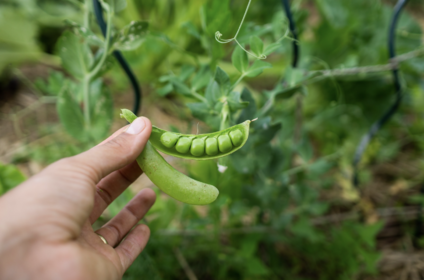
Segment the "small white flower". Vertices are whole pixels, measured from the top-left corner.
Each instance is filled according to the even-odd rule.
[[[217,164],[218,168],[218,170],[220,173],[224,173],[227,169],[229,167],[225,166],[222,165],[218,164]]]

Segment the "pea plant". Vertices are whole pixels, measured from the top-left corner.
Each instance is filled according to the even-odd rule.
[[[375,249],[375,237],[382,226],[382,222],[363,223],[342,218],[336,227],[325,221],[315,222],[314,218],[345,206],[339,199],[321,199],[335,185],[340,186],[342,199],[356,205],[366,220],[371,220],[369,198],[351,184],[354,173],[352,162],[355,147],[362,133],[368,129],[369,120],[378,120],[391,105],[392,80],[386,76],[394,66],[387,62],[387,55],[371,51],[386,48],[380,27],[388,27],[391,11],[387,6],[370,4],[365,1],[336,3],[329,1],[319,1],[320,14],[323,20],[314,32],[319,41],[304,45],[305,59],[293,58],[293,63],[289,66],[291,43],[299,44],[292,31],[291,39],[287,34],[287,23],[280,12],[276,14],[272,25],[239,27],[233,39],[224,40],[217,18],[225,22],[227,1],[221,1],[219,10],[214,3],[205,4],[201,12],[201,25],[186,24],[188,33],[201,45],[211,58],[209,63],[183,63],[179,70],[171,70],[159,79],[161,87],[156,93],[170,99],[182,100],[195,118],[204,122],[215,132],[248,120],[259,119],[251,124],[249,139],[241,149],[229,156],[228,169],[223,173],[218,171],[214,162],[201,162],[190,169],[196,179],[216,185],[220,192],[219,198],[210,206],[207,218],[202,218],[189,208],[184,208],[179,215],[172,214],[174,210],[160,212],[167,218],[153,220],[151,226],[165,235],[154,240],[158,246],[168,247],[162,239],[172,237],[178,243],[200,277],[212,274],[221,279],[235,275],[249,279],[309,279],[307,273],[325,278],[350,279],[358,275],[375,273],[375,265],[380,256]],[[394,58],[397,63],[405,63],[407,79],[417,81],[418,70],[409,59],[422,55],[422,45],[419,40],[400,36],[397,48],[407,54]],[[277,64],[274,57],[285,60],[283,72],[274,75],[274,84],[265,86],[266,90],[256,90],[251,84],[260,83],[262,72],[272,77]],[[205,272],[195,260],[200,255],[207,259],[213,246],[201,246],[206,242],[213,242],[222,259],[208,259],[208,263],[220,272]],[[421,35],[420,29],[410,17],[406,16],[399,21],[399,29]],[[306,28],[305,15],[294,3],[294,18],[298,26],[297,32],[300,36]],[[168,231],[159,230],[160,225],[174,219],[192,219],[180,230],[175,230],[170,222]],[[370,163],[369,158],[384,156],[371,144],[361,164]],[[247,208],[252,211],[253,226],[247,227],[240,221]],[[371,18],[359,13],[365,6],[379,15]],[[213,225],[215,237],[207,230],[203,230],[202,222]],[[360,175],[364,182],[371,180],[366,170],[362,170]],[[197,240],[199,247],[196,253],[191,253],[193,239]],[[367,33],[359,28],[364,23],[374,28]],[[308,265],[302,264],[294,255],[306,257]],[[344,47],[337,48],[325,42],[341,42]],[[231,43],[226,55],[222,48],[223,43]],[[249,271],[242,259],[256,269]],[[321,266],[331,259],[331,267]],[[297,271],[292,267],[301,267],[305,273]],[[287,257],[284,266],[280,261],[283,256]],[[169,137],[172,145],[178,137]],[[220,238],[224,238],[229,245],[223,245]],[[284,244],[280,251],[276,247],[278,243]],[[150,253],[162,255],[153,248]],[[226,64],[231,56],[232,67]],[[373,91],[386,93],[375,96]],[[280,42],[275,48],[272,43],[266,42]],[[212,36],[219,42],[209,41]],[[382,150],[389,151],[389,144]],[[245,13],[242,21],[249,16]],[[166,275],[176,275],[169,271]]]
[[[82,17],[80,22],[67,21],[67,29],[58,40],[56,47],[56,53],[61,59],[63,67],[71,77],[67,77],[54,71],[46,82],[39,81],[38,86],[45,92],[58,95],[57,108],[61,123],[67,132],[78,140],[84,142],[95,142],[101,140],[108,134],[113,118],[113,105],[110,92],[101,77],[115,64],[112,55],[118,51],[129,51],[139,48],[143,42],[148,28],[148,22],[134,21],[120,30],[114,29],[113,20],[115,15],[126,7],[126,0],[99,1],[102,10],[100,12],[106,14],[106,28],[104,39],[96,34],[97,25],[94,21],[92,1],[86,0],[82,2],[75,1],[75,5],[79,6],[82,12]]]

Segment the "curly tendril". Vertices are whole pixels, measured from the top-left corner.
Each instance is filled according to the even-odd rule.
[[[248,51],[238,42],[237,37],[240,31],[245,19],[251,4],[251,0],[249,0],[248,4],[241,22],[237,31],[234,37],[230,39],[222,39],[220,38],[224,35],[218,31],[215,33],[215,37],[216,41],[222,44],[226,44],[231,42],[233,41],[237,43],[239,47],[245,51],[245,52],[254,57],[262,60],[267,58],[268,57],[264,54],[262,54],[258,56]]]

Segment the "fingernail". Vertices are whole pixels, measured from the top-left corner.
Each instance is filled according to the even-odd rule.
[[[134,135],[138,134],[143,131],[146,126],[146,125],[143,119],[142,118],[138,118],[132,122],[130,126],[127,130],[126,132],[130,134]]]

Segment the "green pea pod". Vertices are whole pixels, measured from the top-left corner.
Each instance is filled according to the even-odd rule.
[[[177,157],[186,159],[203,160],[207,160],[221,158],[233,153],[241,148],[247,141],[249,134],[250,121],[249,120],[242,123],[221,131],[208,134],[195,135],[189,134],[184,134],[169,132],[154,126],[149,140],[158,151]],[[219,150],[215,150],[214,144],[219,142]],[[197,152],[191,152],[190,145],[195,145],[194,150]],[[204,151],[200,151],[199,147],[203,147]],[[182,142],[186,145],[181,148]],[[200,144],[201,142],[207,144]]]
[[[140,167],[143,171],[156,186],[175,199],[188,204],[201,205],[209,204],[216,200],[219,193],[218,189],[215,187],[192,179],[174,169],[156,150],[149,140],[142,153],[138,156],[137,161]],[[121,118],[123,117],[130,123],[137,118],[130,110],[122,110]]]

